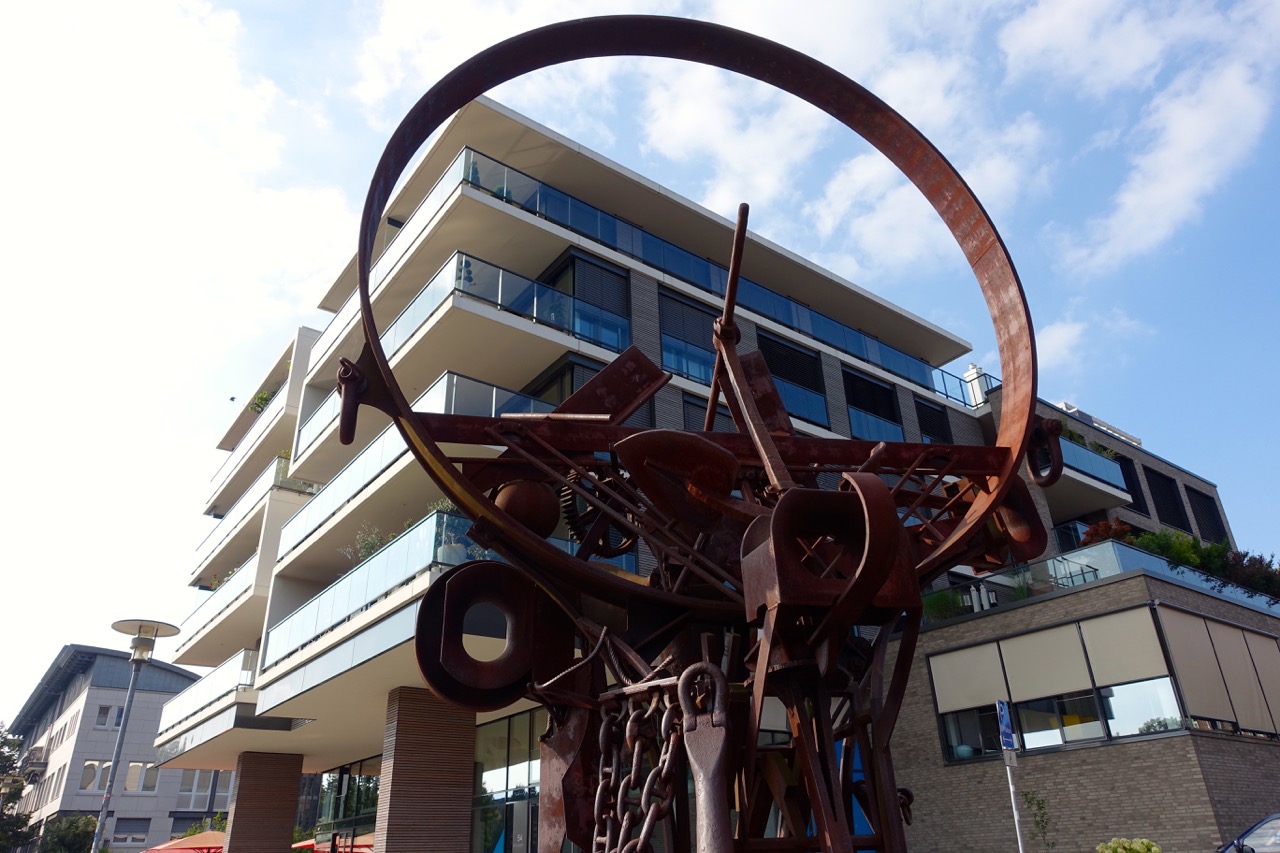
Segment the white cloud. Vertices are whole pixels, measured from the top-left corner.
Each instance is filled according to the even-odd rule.
[[[1258,70],[1236,61],[1225,61],[1214,67],[1185,71],[1152,102],[1137,131],[1150,141],[1131,157],[1129,175],[1112,199],[1110,212],[1088,223],[1085,236],[1068,241],[1064,255],[1066,266],[1084,273],[1102,272],[1163,245],[1179,228],[1198,217],[1203,202],[1230,175],[1244,163],[1257,144],[1270,113],[1272,96]]]
[[[1072,364],[1081,356],[1082,343],[1087,327],[1083,322],[1067,320],[1058,320],[1043,327],[1036,333],[1036,347],[1040,368],[1046,370],[1060,369]]]
[[[276,125],[281,111],[293,110],[274,82],[245,72],[241,59],[243,32],[237,15],[199,2],[25,4],[6,11],[6,47],[0,53],[7,109],[23,128],[6,136],[0,223],[10,287],[8,309],[16,318],[6,343],[18,358],[26,404],[16,407],[0,429],[12,453],[6,473],[21,486],[23,500],[8,509],[7,524],[24,533],[9,544],[9,563],[26,568],[37,587],[56,570],[58,626],[51,632],[46,610],[12,615],[14,630],[43,644],[30,652],[43,667],[63,642],[111,643],[109,622],[133,614],[180,621],[190,603],[183,589],[194,548],[208,523],[199,514],[217,453],[212,447],[235,413],[226,397],[253,391],[267,361],[280,353],[328,280],[341,268],[354,242],[355,218],[342,191],[322,184],[268,185],[281,168],[287,140]],[[18,589],[16,599],[35,600],[50,594]]]
[[[1201,16],[1184,8],[1181,15],[1169,15],[1167,7],[1154,14],[1140,5],[1116,3],[1111,0],[1076,0],[1067,4],[1056,0],[1042,0],[1009,22],[1000,32],[999,43],[1005,55],[1009,73],[1014,79],[1041,72],[1064,83],[1081,87],[1088,94],[1098,97],[1122,88],[1144,88],[1152,83],[1187,15]]]

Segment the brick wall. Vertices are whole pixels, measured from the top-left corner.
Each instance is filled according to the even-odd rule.
[[[1195,732],[1192,739],[1209,794],[1209,801],[1217,820],[1218,839],[1224,841],[1235,836],[1264,816],[1280,811],[1280,742],[1202,732]]]

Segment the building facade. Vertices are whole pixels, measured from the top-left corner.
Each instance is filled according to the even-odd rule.
[[[125,703],[131,667],[129,652],[69,644],[63,648],[13,721],[10,731],[24,740],[18,768],[26,787],[17,809],[31,814],[33,824],[42,830],[49,821],[63,816],[99,815]],[[164,703],[198,682],[197,674],[154,659],[140,670],[104,836],[114,850],[140,850],[162,843],[201,821],[227,811],[234,774],[206,769],[168,770],[158,767],[154,742]]]
[[[483,553],[384,418],[362,415],[352,445],[338,442],[338,359],[356,359],[362,344],[352,261],[319,303],[334,316],[325,330],[302,329],[286,344],[219,447],[229,452],[204,510],[219,520],[197,553],[187,581],[209,595],[184,621],[177,661],[216,669],[165,706],[156,743],[166,767],[238,770],[230,827],[232,850],[272,849],[286,834],[283,806],[269,814],[257,804],[292,797],[300,773],[321,773],[319,841],[376,833],[376,850],[530,851],[536,835],[539,711],[528,703],[476,717],[446,706],[423,688],[411,648],[417,602],[442,569]],[[723,296],[733,224],[548,130],[484,98],[463,109],[440,130],[385,212],[370,283],[374,310],[396,378],[419,411],[479,415],[548,411],[631,345],[675,377],[627,422],[637,426],[701,429],[714,357],[710,330]],[[965,341],[767,241],[751,238],[737,299],[742,351],[761,352],[798,431],[816,436],[980,444],[991,439],[1000,418],[999,382],[974,368],[962,376],[942,368],[970,350]],[[1044,584],[1066,584],[1082,526],[1121,516],[1143,529],[1171,528],[1230,542],[1230,532],[1214,485],[1144,451],[1132,438],[1080,412],[1044,404],[1080,438],[1064,450],[1067,472],[1056,487],[1032,491],[1060,567],[1041,570]],[[939,592],[977,618],[1013,599],[1013,579],[983,581],[962,570],[939,580]],[[618,570],[645,574],[654,562],[640,545],[613,558]],[[476,635],[477,655],[496,640]],[[570,544],[564,523],[551,537]]]

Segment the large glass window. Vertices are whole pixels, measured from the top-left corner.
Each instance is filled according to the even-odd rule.
[[[663,292],[659,298],[662,356],[662,365],[664,369],[706,384],[710,383],[715,361],[714,345],[712,341],[712,325],[716,315],[711,311]]]
[[[873,441],[904,441],[904,436],[895,387],[846,369],[844,373],[845,393],[849,411],[850,427],[853,437]]]
[[[942,718],[945,741],[943,751],[949,760],[962,761],[1000,753],[1001,749],[997,714],[995,704],[982,707],[944,714]]]
[[[1034,749],[1080,741],[1103,738],[1105,734],[1093,692],[1089,690],[1017,704],[1017,713],[1024,749]]]
[[[774,383],[786,409],[792,415],[825,427],[829,424],[821,362],[817,353],[790,345],[762,332],[757,337],[758,346],[772,375]]]
[[[473,805],[471,853],[511,853],[517,839],[526,839],[522,843],[527,851],[537,848],[537,801],[540,779],[539,757],[540,753],[539,737],[546,728],[548,715],[544,709],[535,709],[477,727],[475,752],[476,782]]]
[[[1153,733],[1181,728],[1181,717],[1172,685],[1168,676],[1138,682],[1101,688],[1100,693],[1108,729],[1112,737]]]
[[[381,765],[381,757],[375,757],[337,768],[322,774],[316,834],[319,841],[325,842],[336,832],[341,832],[344,836],[357,835],[371,831],[375,828]]]

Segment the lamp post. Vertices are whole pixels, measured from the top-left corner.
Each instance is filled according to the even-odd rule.
[[[156,639],[174,636],[179,633],[179,629],[171,624],[150,620],[120,620],[112,624],[113,630],[131,636],[131,672],[124,707],[109,772],[102,804],[90,849],[91,853],[99,853],[101,847],[113,789],[135,694],[139,672],[144,664],[150,660]]]

